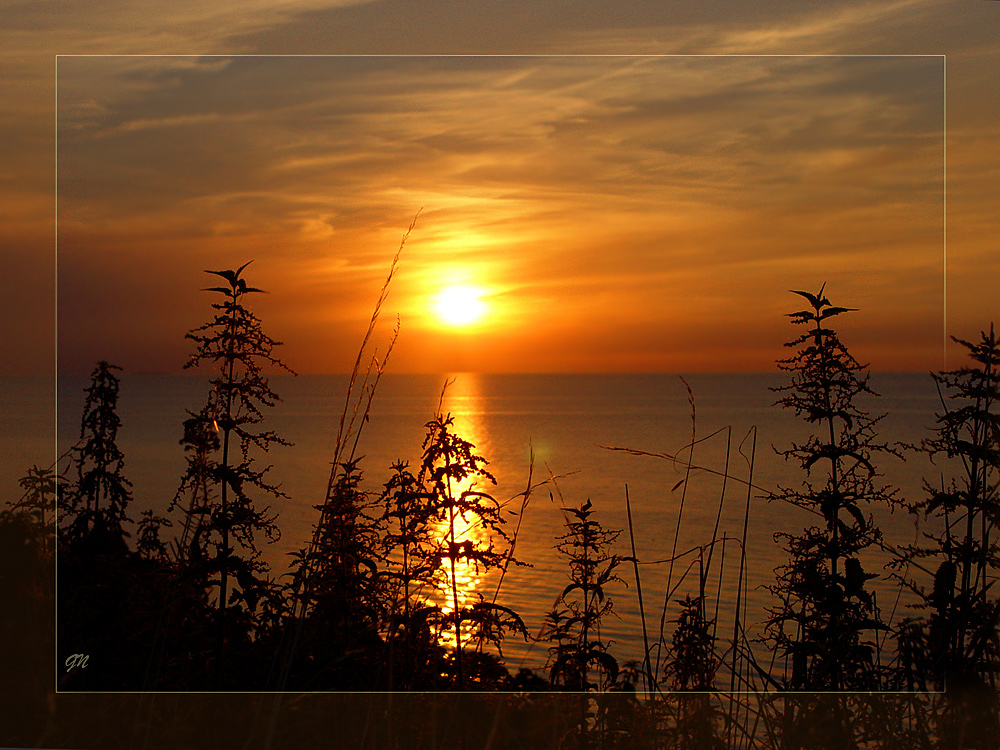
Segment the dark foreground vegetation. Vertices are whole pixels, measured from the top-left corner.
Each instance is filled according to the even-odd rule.
[[[195,346],[189,365],[207,367],[213,375],[207,400],[178,428],[188,465],[166,517],[131,514],[132,494],[117,439],[118,368],[101,361],[86,391],[79,441],[57,468],[32,468],[20,483],[23,494],[0,515],[2,639],[6,652],[1,741],[11,745],[55,747],[434,748],[856,748],[993,748],[1000,734],[996,680],[1000,667],[1000,604],[997,593],[1000,457],[1000,345],[992,329],[964,345],[969,361],[959,369],[932,375],[942,396],[931,439],[910,447],[878,442],[878,418],[858,405],[869,389],[867,372],[839,339],[831,320],[847,312],[818,293],[796,292],[805,305],[789,317],[803,330],[778,366],[790,376],[777,401],[810,424],[812,436],[782,451],[802,468],[802,484],[769,490],[768,499],[801,510],[802,531],[775,536],[788,558],[769,587],[774,599],[762,642],[750,643],[738,600],[734,623],[720,623],[713,602],[717,530],[697,552],[696,582],[682,593],[671,550],[667,592],[645,592],[665,602],[658,628],[643,606],[639,559],[620,552],[624,530],[605,529],[590,498],[567,501],[565,532],[551,542],[566,561],[566,578],[539,637],[550,656],[544,670],[509,672],[502,657],[505,641],[532,637],[501,586],[508,567],[517,564],[517,536],[534,484],[511,503],[500,503],[486,491],[495,481],[475,446],[458,435],[448,414],[429,415],[419,464],[393,464],[383,485],[368,490],[356,449],[387,355],[362,362],[393,272],[387,280],[356,364],[337,439],[326,496],[317,505],[313,538],[277,578],[264,563],[260,551],[278,535],[271,504],[284,496],[261,462],[269,447],[288,443],[263,427],[266,409],[276,401],[263,369],[285,368],[246,302],[245,267],[219,272],[211,321],[187,335]],[[635,584],[646,647],[642,661],[621,664],[600,629],[626,576]],[[918,498],[900,498],[876,469],[881,456],[927,452],[944,473]],[[920,543],[894,550],[890,569],[872,569],[870,551],[886,548],[871,511],[881,505],[907,508],[921,524]],[[919,601],[906,619],[891,623],[878,606],[870,582],[892,577]],[[496,588],[467,602],[454,581],[462,564],[491,574]],[[745,597],[745,545],[735,590]],[[475,538],[461,533],[469,522],[480,529]]]

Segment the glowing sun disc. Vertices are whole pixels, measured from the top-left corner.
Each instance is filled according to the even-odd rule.
[[[483,294],[482,290],[473,287],[463,286],[455,286],[444,289],[435,297],[434,310],[441,321],[449,325],[458,326],[468,325],[480,319],[486,311],[486,305],[480,298]]]

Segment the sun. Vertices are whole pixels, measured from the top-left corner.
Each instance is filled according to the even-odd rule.
[[[470,286],[449,286],[441,291],[434,299],[433,308],[440,321],[448,325],[457,327],[468,326],[480,320],[486,312],[487,307],[481,298],[485,293],[482,289]]]

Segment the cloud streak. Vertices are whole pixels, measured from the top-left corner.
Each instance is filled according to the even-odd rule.
[[[501,370],[528,324],[558,329],[565,352],[609,350],[604,340],[633,325],[696,325],[677,310],[699,308],[698,299],[721,299],[704,339],[736,309],[770,309],[775,291],[802,275],[804,284],[856,270],[861,249],[891,273],[893,258],[922,257],[928,287],[940,249],[942,79],[939,58],[566,57],[181,58],[64,58],[60,63],[60,242],[69,269],[168,251],[176,265],[240,263],[259,247],[271,262],[272,291],[285,295],[304,337],[310,321],[365,317],[358,284],[375,285],[401,230],[420,206],[425,208],[399,280],[399,308],[416,337],[433,335],[425,309],[428,289],[456,279],[484,282],[509,299],[494,332],[507,342],[482,367]],[[592,359],[589,369],[619,369],[648,355]],[[736,359],[722,368],[763,367],[765,363]],[[305,367],[337,367],[328,359]],[[544,367],[518,356],[528,370]]]

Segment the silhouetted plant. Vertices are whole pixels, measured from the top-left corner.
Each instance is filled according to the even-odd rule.
[[[672,645],[665,671],[665,680],[671,689],[683,691],[705,691],[714,689],[714,682],[718,664],[715,652],[715,641],[712,631],[714,622],[706,618],[703,596],[693,597],[687,596],[679,602],[681,608],[672,637]]]
[[[387,527],[381,541],[388,566],[386,576],[392,602],[387,613],[386,634],[392,664],[391,685],[404,689],[433,684],[440,669],[439,663],[443,652],[438,643],[437,632],[441,625],[441,610],[435,605],[427,603],[426,598],[436,585],[435,577],[438,572],[434,556],[439,544],[430,526],[434,513],[431,501],[435,495],[422,490],[416,476],[410,471],[408,462],[398,461],[391,467],[393,472],[381,495]]]
[[[317,506],[321,514],[313,529],[313,535],[308,547],[299,553],[299,561],[289,593],[289,619],[275,662],[279,667],[276,672],[278,689],[284,690],[292,679],[296,664],[301,663],[299,651],[313,597],[309,588],[314,578],[312,566],[320,561],[319,555],[314,554],[327,532],[328,525],[325,517],[328,511],[338,513],[338,487],[343,487],[341,473],[356,460],[356,453],[364,426],[368,421],[374,395],[399,331],[398,322],[386,352],[380,359],[376,351],[369,356],[369,345],[396,270],[403,247],[416,222],[415,218],[403,236],[377,300],[351,372],[337,433],[323,505]],[[369,358],[367,368],[362,366],[365,358]]]
[[[209,541],[212,516],[217,507],[217,487],[218,475],[215,456],[222,445],[206,406],[199,415],[190,415],[183,423],[184,434],[179,442],[184,448],[187,467],[178,488],[167,510],[168,514],[181,508],[182,528],[174,538],[164,542],[160,531],[174,523],[147,510],[140,524],[137,551],[148,560],[156,561],[170,570],[170,580],[162,592],[159,621],[154,634],[154,659],[145,672],[144,689],[199,688],[212,684],[211,668],[213,655],[218,649],[218,602],[211,603],[211,591],[217,584],[212,577],[218,573],[217,560],[212,557]]]
[[[397,461],[391,468],[393,472],[385,486],[381,498],[385,508],[384,513],[389,525],[382,540],[387,559],[394,554],[399,559],[390,563],[399,570],[389,576],[399,583],[399,607],[405,620],[410,614],[414,584],[418,590],[431,584],[435,568],[430,562],[437,545],[429,525],[434,512],[430,502],[434,496],[430,493],[422,491],[417,478],[409,469],[409,462]]]
[[[717,733],[721,713],[706,692],[714,690],[718,661],[715,651],[714,622],[706,618],[704,594],[695,597],[687,596],[678,602],[681,608],[671,640],[671,646],[664,676],[665,683],[671,690],[681,692],[691,691],[698,694],[676,697],[675,714],[668,733],[673,746],[680,748],[724,748],[725,744]]]
[[[140,528],[139,553],[130,550],[124,526],[133,523],[126,512],[131,502],[131,483],[123,476],[124,456],[117,444],[117,434],[121,423],[117,413],[119,381],[112,370],[120,369],[101,361],[93,372],[84,407],[79,443],[70,451],[77,480],[61,488],[60,503],[64,513],[60,521],[58,610],[59,628],[58,659],[63,662],[69,654],[87,653],[101,668],[72,670],[61,677],[65,685],[74,689],[137,689],[153,643],[149,637],[161,610],[160,594],[164,590],[168,572],[157,554],[151,528],[161,521],[150,514]]]
[[[392,583],[394,605],[390,609],[387,637],[405,681],[418,671],[426,672],[428,663],[438,657],[438,649],[427,649],[434,627],[452,630],[463,649],[454,649],[454,672],[459,684],[474,682],[480,690],[509,684],[511,678],[501,664],[504,640],[512,633],[529,639],[525,623],[514,610],[496,602],[508,564],[524,565],[513,557],[517,531],[511,539],[503,527],[506,521],[501,506],[492,496],[475,490],[476,477],[496,481],[483,467],[487,460],[473,453],[474,445],[453,433],[453,419],[439,414],[425,426],[428,431],[423,444],[424,451],[418,476],[409,471],[407,462],[397,461],[382,496],[389,528],[383,539],[390,568],[386,576]],[[482,572],[500,568],[501,574],[492,600],[487,601],[480,592],[473,592],[478,601],[462,605],[458,592],[456,568],[461,559]],[[433,591],[442,591],[453,600],[450,612],[433,605]],[[518,515],[522,515],[533,488],[529,479]],[[486,643],[495,647],[497,656],[482,652]],[[496,540],[505,542],[506,549],[496,549]],[[470,643],[477,645],[474,651],[464,649]]]
[[[45,469],[36,465],[29,468],[26,474],[17,481],[24,494],[16,501],[6,503],[9,507],[0,512],[9,531],[23,534],[23,545],[31,548],[30,554],[25,550],[23,559],[48,565],[52,560],[55,547],[54,519],[59,489],[55,472],[52,468]],[[18,572],[12,569],[7,574],[17,578]],[[46,586],[49,595],[51,595],[51,586]],[[16,556],[21,557],[20,553],[15,552]]]
[[[262,577],[268,568],[259,558],[258,535],[275,542],[280,534],[268,507],[258,508],[249,493],[251,487],[274,498],[288,497],[265,478],[270,467],[255,470],[252,449],[267,451],[273,444],[290,445],[272,431],[254,431],[263,420],[262,407],[272,407],[279,398],[270,388],[261,366],[267,364],[291,372],[272,352],[279,343],[264,333],[259,320],[242,302],[245,295],[262,291],[247,285],[241,274],[249,263],[233,271],[205,271],[226,280],[229,286],[206,289],[223,295],[223,301],[211,304],[215,314],[211,321],[185,335],[198,346],[184,368],[210,363],[216,371],[206,408],[191,417],[202,420],[203,426],[186,425],[185,440],[192,451],[184,481],[191,482],[192,500],[186,527],[192,538],[189,546],[184,539],[188,564],[197,559],[206,574],[219,574],[206,582],[218,588],[219,632],[220,650],[225,646],[227,617],[246,623],[271,584]],[[221,432],[221,458],[208,462],[207,455],[213,443],[207,434],[207,425]],[[218,501],[214,503],[204,480],[206,475],[218,489]],[[239,442],[241,457],[235,461],[230,452],[235,441]],[[246,605],[235,613],[226,613],[230,605]],[[239,588],[230,592],[230,577],[234,577]],[[243,552],[238,556],[233,541]]]
[[[375,665],[360,666],[357,662],[373,659],[378,645],[378,632],[386,607],[382,571],[385,563],[381,553],[384,522],[379,501],[361,488],[362,476],[358,459],[343,463],[331,493],[324,504],[315,506],[321,513],[322,525],[310,546],[293,554],[293,574],[297,577],[309,576],[308,580],[296,581],[293,587],[303,592],[307,609],[307,650],[314,664],[314,674],[306,679],[316,686],[329,687],[340,679],[333,674],[351,672],[355,687],[361,687],[367,673],[374,673]]]
[[[952,337],[966,349],[972,364],[949,372],[932,373],[944,409],[937,417],[935,436],[922,442],[921,449],[933,459],[943,457],[957,463],[959,476],[937,487],[925,482],[927,497],[910,508],[925,519],[937,519],[939,526],[923,533],[924,543],[907,548],[903,559],[935,564],[933,579],[926,587],[911,581],[910,586],[919,595],[926,617],[910,620],[904,637],[899,638],[904,679],[912,686],[954,690],[995,685],[1000,668],[1000,602],[990,591],[1000,566],[1000,548],[997,541],[1000,512],[1000,345],[992,327],[975,343]]]
[[[564,508],[570,515],[566,522],[566,532],[558,538],[556,548],[569,562],[570,582],[557,597],[555,609],[547,615],[543,636],[556,644],[548,649],[551,685],[578,691],[600,690],[611,686],[618,675],[619,667],[617,661],[608,651],[608,643],[601,639],[600,626],[602,619],[613,611],[613,599],[605,593],[608,583],[621,582],[615,572],[622,559],[609,550],[621,532],[606,529],[593,517],[592,501],[588,500],[578,508]],[[591,680],[591,670],[595,671],[596,682]]]
[[[55,516],[56,502],[59,489],[54,469],[44,469],[36,465],[29,468],[27,474],[17,482],[24,492],[19,500],[9,504],[11,513],[22,515],[34,525],[43,549],[51,552],[54,539],[52,524]]]
[[[821,289],[819,293],[793,292],[809,301],[809,309],[789,314],[795,324],[808,325],[810,330],[787,344],[797,352],[777,365],[791,375],[791,384],[774,389],[788,394],[777,402],[818,428],[805,442],[779,452],[788,460],[797,460],[809,477],[817,469],[823,469],[821,481],[806,479],[800,488],[782,488],[768,497],[802,508],[820,518],[822,523],[797,534],[777,533],[791,559],[777,571],[777,582],[771,589],[782,601],[768,619],[767,630],[775,647],[792,659],[791,675],[785,677],[785,687],[800,690],[876,689],[881,684],[874,632],[886,628],[866,582],[877,576],[864,571],[859,555],[882,538],[867,508],[873,505],[893,502],[893,492],[875,482],[879,476],[871,459],[876,452],[893,452],[887,445],[876,443],[876,426],[882,417],[873,417],[858,404],[860,396],[873,395],[864,366],[855,359],[829,325],[829,319],[851,310],[831,305]]]
[[[578,748],[586,748],[591,744],[592,718],[599,729],[604,728],[605,705],[591,701],[589,695],[615,689],[620,669],[617,661],[608,650],[609,643],[601,638],[600,627],[603,618],[613,612],[613,599],[605,593],[608,584],[621,581],[614,572],[622,560],[609,550],[622,531],[607,530],[592,517],[592,504],[589,499],[578,508],[562,508],[568,514],[565,525],[567,531],[557,538],[556,550],[568,560],[570,582],[557,597],[553,610],[547,614],[540,637],[555,644],[549,647],[548,667],[552,687],[580,692],[575,731]]]
[[[112,371],[122,369],[101,360],[92,373],[82,416],[79,442],[71,452],[76,480],[59,494],[62,513],[60,543],[67,547],[83,544],[104,551],[128,552],[126,538],[130,536],[123,526],[131,522],[127,515],[127,508],[132,499],[130,481],[124,477],[124,455],[117,444],[117,435],[121,422],[117,412],[120,382]]]
[[[183,436],[179,442],[185,450],[186,469],[168,511],[173,511],[186,501],[187,506],[183,509],[184,523],[180,537],[174,541],[174,550],[177,560],[186,563],[203,564],[204,551],[201,530],[217,501],[214,457],[221,445],[214,421],[206,405],[198,415],[190,415],[183,423]]]
[[[145,510],[138,524],[138,533],[136,543],[136,550],[141,556],[166,562],[169,556],[167,544],[160,537],[161,528],[173,525],[168,519],[155,515],[152,510]]]
[[[487,459],[473,453],[474,445],[453,432],[453,417],[439,414],[426,425],[427,432],[423,445],[423,457],[417,480],[429,497],[427,521],[430,529],[436,525],[444,529],[444,539],[440,541],[432,559],[434,568],[447,570],[453,609],[444,620],[453,626],[456,640],[455,654],[456,676],[459,689],[464,687],[462,652],[465,641],[462,630],[462,621],[467,621],[481,632],[486,622],[482,605],[478,610],[463,607],[459,598],[456,566],[459,560],[464,560],[478,571],[488,571],[511,562],[507,550],[497,547],[496,543],[509,544],[510,540],[503,527],[507,523],[499,502],[490,495],[475,488],[475,482],[485,480],[495,484],[496,480],[484,467]],[[512,611],[490,605],[494,613],[503,617],[502,623],[526,633],[523,623]],[[458,526],[465,523],[467,529],[476,528],[476,535],[468,535]],[[490,631],[490,638],[496,636],[499,630],[495,628]]]
[[[51,723],[52,711],[54,618],[53,606],[55,533],[52,519],[55,509],[56,484],[54,471],[33,465],[19,481],[23,494],[0,512],[0,613],[0,642],[9,644],[4,659],[3,678],[0,682],[0,703],[4,707],[3,735],[5,744],[27,745],[29,736],[42,739],[46,720]]]

